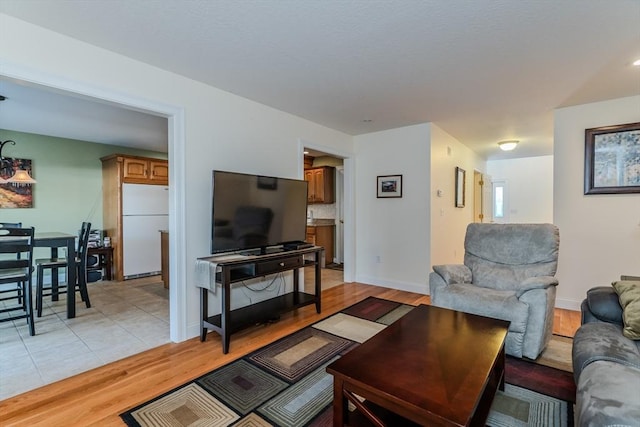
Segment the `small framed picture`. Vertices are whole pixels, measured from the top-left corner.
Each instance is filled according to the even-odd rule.
[[[377,176],[377,198],[402,198],[402,175],[387,175],[385,176]]]

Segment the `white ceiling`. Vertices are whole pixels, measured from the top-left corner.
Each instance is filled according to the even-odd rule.
[[[640,0],[404,0],[386,1],[364,0],[243,0],[191,1],[173,0],[141,1],[119,0],[1,0],[1,12],[194,79],[353,135],[431,121],[488,159],[552,154],[554,108],[640,94],[640,68],[630,64],[640,57]],[[506,139],[518,139],[522,142],[512,154],[499,153],[496,142]],[[101,133],[117,127],[103,121]],[[13,99],[2,104],[3,118]]]
[[[167,152],[168,130],[168,120],[164,118],[133,110],[109,103],[79,95],[57,91],[49,88],[0,77],[0,94],[6,97],[6,101],[0,102],[0,129],[4,129],[31,133],[142,149],[163,152]]]

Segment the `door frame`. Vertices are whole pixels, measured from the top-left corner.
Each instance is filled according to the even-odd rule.
[[[178,343],[187,339],[187,312],[186,285],[187,281],[186,268],[186,216],[185,207],[186,185],[185,112],[182,106],[162,103],[113,89],[99,87],[80,81],[42,71],[24,67],[4,62],[0,76],[71,93],[99,101],[114,104],[123,108],[139,111],[166,118],[168,123],[168,155],[170,171],[169,178],[169,240],[170,262],[170,282],[175,285],[169,288],[170,298],[169,306],[170,318],[170,340]]]

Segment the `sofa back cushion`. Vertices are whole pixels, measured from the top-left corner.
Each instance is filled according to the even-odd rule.
[[[489,224],[473,223],[468,225],[465,238],[465,251],[464,264],[472,270],[472,283],[478,286],[507,290],[516,290],[525,279],[538,276],[554,276],[556,272],[559,247],[559,232],[557,227],[551,224]]]

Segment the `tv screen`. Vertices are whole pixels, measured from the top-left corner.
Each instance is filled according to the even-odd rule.
[[[213,174],[212,223],[211,253],[227,252],[250,249],[261,248],[263,252],[266,247],[279,245],[289,242],[302,241],[306,240],[307,190],[307,181],[238,173],[215,170]]]

